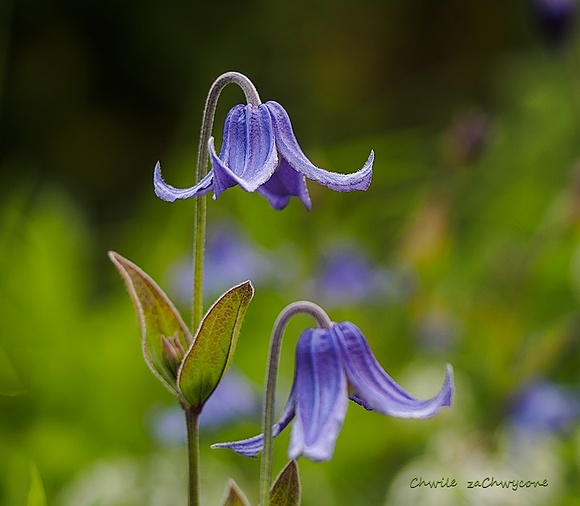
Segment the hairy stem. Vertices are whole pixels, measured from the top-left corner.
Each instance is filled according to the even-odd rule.
[[[219,95],[225,86],[230,83],[238,84],[244,93],[249,104],[257,105],[261,103],[258,93],[252,82],[242,74],[235,72],[227,72],[216,79],[210,88],[205,105],[199,142],[195,184],[202,180],[206,173],[209,160],[208,144],[211,134]],[[196,198],[194,217],[193,266],[192,333],[196,334],[203,317],[203,274],[207,213],[207,200],[205,195]],[[199,413],[194,412],[191,408],[185,408],[185,413],[187,425],[189,474],[189,506],[199,506]]]
[[[195,184],[202,180],[206,173],[209,160],[208,144],[212,131],[218,99],[223,88],[230,83],[235,83],[242,89],[249,104],[257,105],[261,103],[258,93],[252,82],[245,75],[235,72],[226,72],[216,79],[209,90],[204,109],[199,143]],[[207,202],[206,195],[197,197],[196,202],[194,220],[193,269],[192,332],[196,332],[201,322],[203,315],[203,270],[206,230]]]
[[[264,436],[264,445],[261,460],[260,485],[260,506],[269,506],[269,494],[272,478],[273,456],[273,446],[272,427],[274,422],[275,400],[276,385],[283,334],[287,324],[291,317],[299,313],[305,313],[311,315],[317,322],[320,327],[330,328],[333,324],[324,310],[314,303],[306,301],[299,301],[286,306],[278,316],[275,322],[271,336],[266,376],[265,398],[263,410],[262,429]]]
[[[200,490],[199,483],[200,479],[199,466],[199,414],[190,407],[185,409],[187,433],[188,453],[188,506],[200,506]]]

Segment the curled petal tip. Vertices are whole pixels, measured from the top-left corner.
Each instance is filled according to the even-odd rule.
[[[361,175],[360,190],[367,190],[371,183],[372,178],[372,174],[374,159],[374,150],[371,150],[369,156],[362,169],[358,171]]]
[[[363,167],[354,173],[344,174],[333,173],[318,169],[318,173],[324,176],[324,179],[317,179],[320,183],[335,191],[342,192],[349,192],[357,190],[366,191],[369,187],[371,183],[374,159],[374,152],[372,149]],[[310,178],[317,180],[314,176]]]
[[[210,446],[211,449],[219,449],[224,448],[232,450],[245,457],[256,458],[263,448],[263,436],[259,435],[252,438],[233,442],[217,443]]]
[[[178,199],[185,199],[204,195],[213,189],[213,174],[211,171],[198,183],[190,188],[180,189],[174,187],[166,183],[162,176],[160,164],[161,163],[157,162],[154,169],[153,181],[155,194],[162,200],[169,202],[173,202]]]
[[[157,197],[165,201],[170,202],[174,202],[177,198],[171,193],[170,189],[171,187],[164,182],[161,171],[160,163],[158,160],[154,169],[153,181],[154,185],[154,191]]]

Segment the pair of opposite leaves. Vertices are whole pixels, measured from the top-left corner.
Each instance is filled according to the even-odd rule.
[[[179,400],[184,409],[190,408],[199,413],[229,368],[233,355],[243,319],[254,292],[251,282],[247,281],[232,288],[223,294],[206,313],[193,336],[173,304],[168,297],[148,274],[136,265],[115,252],[109,252],[109,256],[124,280],[136,311],[141,333],[144,357],[151,370]],[[173,345],[184,356],[168,357],[168,346]],[[171,358],[177,358],[177,367],[172,367]]]

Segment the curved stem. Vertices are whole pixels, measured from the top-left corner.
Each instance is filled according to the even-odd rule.
[[[209,161],[208,142],[211,135],[219,95],[225,86],[230,83],[236,83],[241,87],[246,97],[247,102],[253,105],[261,104],[258,93],[252,82],[242,74],[235,72],[227,72],[216,79],[210,88],[204,110],[198,150],[195,185],[206,175],[207,166]],[[192,331],[194,336],[201,323],[203,316],[203,273],[207,210],[206,195],[196,198],[194,220],[193,265]],[[200,502],[199,493],[199,413],[194,412],[190,407],[184,409],[187,423],[189,472],[189,506],[198,506]]]
[[[197,165],[197,183],[205,176],[205,170],[208,160],[208,141],[211,136],[217,103],[221,92],[227,84],[233,83],[238,84],[244,93],[248,104],[256,105],[260,105],[261,101],[258,93],[254,85],[247,77],[240,73],[236,72],[226,72],[218,77],[211,86],[207,97],[204,109],[199,143]]]
[[[261,460],[260,487],[260,506],[269,506],[269,494],[272,478],[273,456],[273,448],[272,427],[274,422],[275,394],[279,363],[283,334],[287,324],[291,317],[299,313],[305,313],[311,315],[317,322],[320,327],[331,328],[333,324],[324,310],[314,303],[307,301],[299,301],[286,306],[278,316],[275,322],[271,336],[267,368],[264,406],[263,410],[262,431],[264,435],[264,443]]]
[[[207,166],[209,161],[208,142],[211,136],[217,103],[221,92],[227,84],[234,83],[240,86],[249,104],[257,105],[261,103],[259,95],[253,83],[243,74],[236,72],[226,72],[216,79],[209,90],[204,109],[199,143],[195,184],[202,180],[206,173]],[[203,316],[203,269],[206,229],[207,205],[206,195],[196,198],[194,221],[193,270],[192,332],[196,333]]]

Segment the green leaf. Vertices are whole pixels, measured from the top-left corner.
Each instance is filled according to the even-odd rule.
[[[19,375],[2,348],[0,346],[0,395],[7,396],[15,396],[24,393],[25,389]]]
[[[44,486],[40,474],[36,465],[32,464],[31,467],[31,479],[26,506],[47,506],[46,496]]]
[[[254,290],[249,280],[232,288],[220,297],[209,310],[204,317],[195,338],[182,363],[178,377],[178,385],[183,396],[191,405],[200,410],[203,405],[211,395],[226,372],[231,361],[245,312],[253,296]]]
[[[168,297],[159,287],[152,278],[136,265],[115,252],[109,252],[109,256],[119,271],[124,280],[136,311],[141,332],[144,357],[147,363],[155,375],[174,393],[181,398],[177,385],[176,374],[177,368],[173,367],[164,350],[163,341],[169,339],[179,344],[182,350],[188,350],[193,340],[191,334],[174,306]]]
[[[230,479],[227,484],[226,495],[223,502],[222,501],[222,506],[249,506],[250,504],[246,497],[242,491],[234,481]]]
[[[269,506],[296,506],[300,504],[300,482],[297,464],[295,460],[291,460],[278,476],[275,481],[270,492],[270,497]]]

